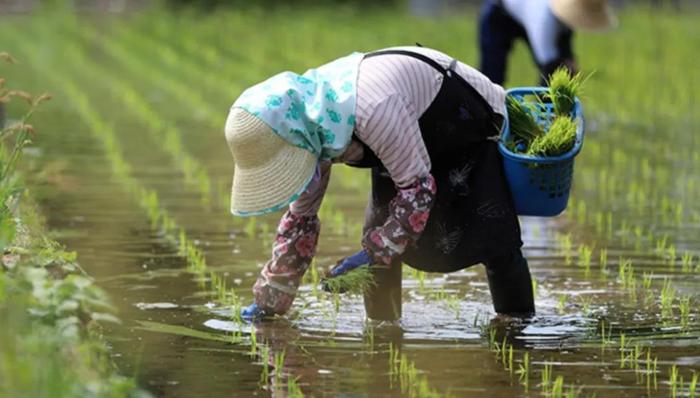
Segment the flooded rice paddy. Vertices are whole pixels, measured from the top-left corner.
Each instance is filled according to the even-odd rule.
[[[208,14],[144,11],[128,16],[76,15],[55,11],[29,16],[4,17],[0,30],[19,65],[8,67],[8,75],[22,87],[53,92],[56,98],[37,118],[36,147],[26,154],[30,186],[58,239],[77,254],[82,265],[111,295],[123,322],[103,326],[118,366],[156,396],[181,397],[208,396],[597,396],[695,396],[700,366],[700,314],[697,307],[700,278],[700,151],[696,97],[700,86],[694,52],[700,45],[697,11],[675,13],[628,8],[621,16],[621,28],[606,35],[579,35],[576,43],[582,68],[592,72],[584,101],[589,126],[581,155],[577,158],[574,193],[566,213],[553,219],[521,218],[525,250],[536,285],[537,316],[523,321],[495,316],[481,265],[448,275],[403,270],[403,318],[394,324],[366,321],[361,297],[335,297],[318,290],[318,272],[309,272],[291,313],[284,318],[254,325],[240,322],[234,314],[251,300],[250,288],[268,255],[279,215],[254,219],[233,219],[227,211],[232,162],[221,131],[228,107],[243,88],[281,69],[301,70],[354,50],[367,50],[418,41],[477,65],[473,12],[439,20],[400,18],[388,11],[340,16],[327,10],[277,12],[267,16],[267,30],[258,31],[261,14],[254,10]],[[369,182],[368,174],[336,165],[321,214],[323,228],[315,267],[320,268],[357,249]],[[518,47],[510,70],[509,85],[528,85],[537,79],[524,48]]]

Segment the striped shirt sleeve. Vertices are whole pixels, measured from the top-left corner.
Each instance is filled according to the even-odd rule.
[[[380,102],[374,105],[372,111],[365,120],[365,125],[355,133],[368,146],[383,163],[397,187],[405,187],[411,185],[419,178],[427,176],[431,168],[431,162],[422,138],[417,116],[409,103],[402,95],[395,94],[386,97]]]

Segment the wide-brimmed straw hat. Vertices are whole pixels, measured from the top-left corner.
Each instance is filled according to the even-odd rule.
[[[606,0],[550,0],[550,6],[554,15],[573,30],[587,30],[591,31],[608,29],[617,26],[617,19],[612,8]]]
[[[225,132],[227,141],[233,156],[235,165],[233,180],[231,203],[231,212],[236,215],[257,215],[279,210],[295,199],[305,188],[313,177],[318,161],[317,156],[309,151],[292,145],[276,134],[264,121],[241,108],[233,107],[230,112],[226,124]]]

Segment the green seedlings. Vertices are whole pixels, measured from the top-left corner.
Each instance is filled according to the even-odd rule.
[[[578,265],[584,268],[585,272],[585,275],[588,275],[590,271],[591,260],[593,251],[591,248],[584,244],[579,246],[578,254]]]
[[[313,296],[318,296],[318,286],[320,283],[320,279],[321,279],[319,274],[318,269],[315,264],[315,262],[313,262],[308,273],[304,275],[309,275],[312,292]]]
[[[620,338],[619,342],[620,362],[620,368],[624,369],[625,368],[625,364],[627,360],[627,356],[626,354],[628,349],[628,345],[629,343],[626,339],[626,335],[622,332],[619,337]]]
[[[596,232],[598,235],[602,235],[605,229],[604,218],[604,214],[601,212],[596,212],[595,217],[595,226]]]
[[[581,305],[581,312],[582,312],[584,316],[586,316],[590,315],[591,310],[591,306],[593,302],[593,298],[590,296],[581,296],[579,300]]]
[[[580,201],[577,203],[576,210],[576,214],[578,222],[582,224],[586,222],[586,218],[587,210],[586,204],[584,201]]]
[[[683,203],[678,202],[674,207],[674,217],[676,225],[681,225],[682,223],[684,211]]]
[[[643,237],[643,230],[640,226],[636,226],[634,229],[635,241],[635,250],[639,251],[641,248]]]
[[[634,368],[638,374],[639,366],[639,361],[643,354],[642,346],[638,343],[636,343],[629,349],[629,342],[625,343],[626,342],[621,341],[621,346],[620,351],[621,357],[620,364],[620,368],[624,369],[628,363],[630,368]]]
[[[667,246],[668,242],[668,236],[669,235],[665,234],[663,236],[656,241],[656,252],[660,254],[663,254]]]
[[[671,318],[673,315],[673,302],[675,298],[676,292],[668,278],[664,278],[664,282],[661,293],[661,307],[662,317],[667,318]]]
[[[479,328],[480,315],[481,314],[477,312],[474,317],[473,321],[472,322],[472,327],[476,329],[477,328]]]
[[[552,101],[554,112],[553,119],[546,133],[538,122],[535,116],[545,104],[534,102],[525,103],[522,99],[507,96],[506,101],[506,106],[509,118],[509,124],[512,135],[508,145],[512,151],[523,152],[523,148],[518,146],[524,143],[524,152],[529,155],[547,157],[558,156],[568,152],[572,149],[576,141],[577,123],[572,118],[576,95],[583,81],[579,74],[572,78],[565,70],[560,73],[552,75],[551,84],[547,97]]]
[[[541,375],[541,383],[543,394],[548,395],[550,390],[550,388],[552,381],[552,371],[553,365],[547,361],[544,365]]]
[[[555,380],[552,386],[550,393],[548,394],[552,397],[562,397],[563,395],[564,381],[563,376],[559,375],[558,375]]]
[[[499,348],[496,339],[497,332],[496,328],[495,328],[490,325],[487,326],[489,341],[489,349],[492,350],[498,351]]]
[[[565,256],[565,263],[570,266],[571,262],[571,254],[573,245],[571,235],[569,234],[564,234],[561,238],[559,244],[560,249],[561,253]],[[584,205],[583,202],[578,203],[583,205],[585,209],[585,203]]]
[[[363,294],[377,284],[372,273],[368,266],[360,266],[360,267],[335,277],[330,277],[323,279],[321,283],[323,284],[325,290],[335,294],[347,293],[356,294]]]
[[[333,227],[333,231],[338,234],[342,234],[347,233],[347,227],[346,229],[347,222],[345,218],[344,212],[340,210],[336,210],[333,214],[332,223]]]
[[[508,346],[508,357],[507,364],[506,368],[511,375],[512,375],[514,370],[513,363],[513,348],[512,344]]]
[[[287,381],[287,393],[286,397],[293,398],[303,398],[304,396],[303,392],[300,387],[297,381],[301,378],[299,377],[295,377],[293,378],[288,378]]]
[[[614,343],[612,337],[612,325],[609,325],[609,326],[606,331],[606,325],[604,320],[601,320],[600,324],[601,324],[600,334],[601,336],[601,348],[603,349],[607,346],[611,345]]]
[[[651,355],[651,350],[652,349],[648,348],[646,358],[646,372],[645,370],[646,378],[646,384],[647,390],[651,390],[652,378],[653,380],[654,387],[656,390],[657,378],[657,371],[658,359],[659,358],[655,357],[652,362]]]
[[[255,238],[257,234],[256,235],[257,229],[257,222],[256,217],[249,217],[244,227],[244,231],[246,235],[250,238]]]
[[[669,371],[669,384],[671,391],[671,397],[675,398],[677,395],[679,384],[682,386],[682,382],[679,378],[679,374],[678,369],[676,364],[673,364],[670,370]]]
[[[608,257],[608,253],[607,248],[602,248],[599,253],[599,257],[600,271],[601,275],[605,276],[607,273]]]
[[[655,293],[651,288],[652,283],[654,276],[653,271],[648,272],[644,271],[646,272],[643,272],[643,277],[642,282],[643,290],[645,293],[645,300],[650,300],[648,299],[652,298]]]
[[[249,355],[252,357],[256,357],[258,352],[258,348],[256,331],[254,325],[250,324],[250,346]]]
[[[368,347],[370,353],[374,352],[375,338],[375,334],[374,329],[371,324],[366,323],[365,328],[365,340]]]
[[[563,313],[566,307],[567,299],[567,295],[565,294],[561,294],[558,296],[557,307],[558,311],[560,314]]]
[[[667,260],[668,264],[671,269],[674,269],[676,264],[676,250],[675,246],[676,245],[670,244],[667,249]]]
[[[445,298],[444,300],[445,304],[449,310],[451,310],[455,315],[455,319],[459,319],[461,311],[461,302],[459,298],[456,294],[448,294]]]
[[[696,392],[698,381],[698,374],[696,371],[692,371],[692,377],[689,386],[688,393],[690,398],[695,398],[696,396]]]
[[[532,283],[531,281],[532,286],[533,296],[534,299],[537,299],[538,283],[536,279],[534,278],[532,278]]]
[[[398,373],[399,356],[399,352],[396,348],[393,343],[389,343],[389,372],[392,380]]]
[[[574,111],[575,100],[580,94],[583,84],[587,78],[584,78],[582,74],[578,73],[572,76],[566,68],[560,67],[552,73],[548,81],[549,91],[548,96],[552,103],[556,114],[562,116],[568,116]]]
[[[426,295],[427,290],[425,285],[426,277],[427,273],[419,270],[413,270],[412,268],[412,274],[414,278],[418,281],[418,290],[419,294],[424,295]]]
[[[411,397],[440,397],[441,395],[430,387],[426,378],[419,375],[414,362],[409,360],[405,354],[402,354],[399,363],[399,379],[401,392]]]
[[[529,383],[530,361],[529,352],[525,352],[525,353],[516,373],[519,377],[519,381],[524,387],[527,392],[529,388]]]
[[[503,340],[500,346],[496,345],[496,352],[497,356],[500,360],[504,368],[512,374],[513,370],[513,349],[512,345],[507,344],[507,338],[504,336]]]
[[[627,244],[627,240],[629,235],[629,226],[627,222],[627,220],[623,220],[620,227],[620,232],[622,239],[622,244],[625,245]]]
[[[577,124],[569,116],[559,116],[554,119],[548,133],[537,137],[531,142],[526,154],[531,155],[545,157],[550,157],[562,155],[570,151],[575,146],[576,138]]]
[[[689,273],[693,271],[693,265],[694,257],[692,253],[688,251],[685,251],[681,259],[682,268],[682,272],[687,273]]]
[[[259,383],[261,387],[266,386],[268,382],[270,376],[269,361],[269,347],[265,345],[260,351],[260,356],[263,366],[262,372],[261,374]]]
[[[285,357],[285,350],[280,352],[275,352],[273,356],[274,377],[277,382],[281,381],[283,374],[284,365]]]
[[[510,131],[513,136],[513,142],[522,141],[528,143],[539,137],[544,135],[545,133],[531,114],[536,111],[533,109],[533,105],[527,105],[515,98],[510,96],[506,97],[506,104],[508,115]]]
[[[619,262],[618,277],[618,282],[629,292],[633,294],[635,293],[636,285],[637,281],[635,277],[635,272],[632,263],[631,259],[625,259],[621,257]]]
[[[689,296],[683,296],[679,297],[678,304],[680,315],[681,327],[685,330],[687,330],[689,326],[690,315],[691,309],[690,303],[691,297]]]

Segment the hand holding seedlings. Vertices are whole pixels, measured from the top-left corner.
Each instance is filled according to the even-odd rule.
[[[371,257],[367,251],[363,249],[357,253],[341,260],[327,272],[326,276],[321,281],[322,286],[325,291],[333,293],[364,293],[375,283],[373,277],[369,268],[372,262]]]

